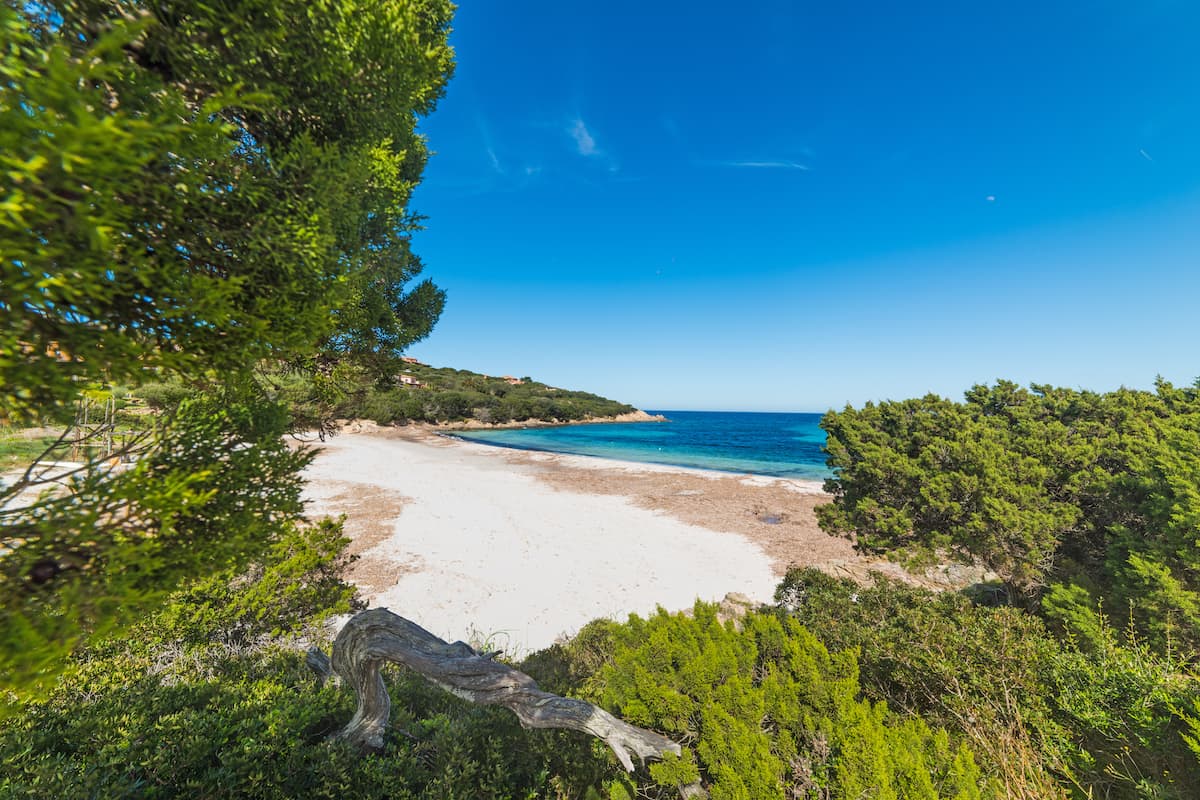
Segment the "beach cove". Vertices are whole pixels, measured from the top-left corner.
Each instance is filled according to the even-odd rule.
[[[817,482],[727,473],[495,447],[442,436],[426,426],[382,427],[359,421],[325,442],[312,442],[319,453],[306,472],[309,515],[345,515],[351,553],[357,556],[347,575],[371,607],[387,607],[449,640],[476,641],[518,655],[548,646],[594,619],[690,608],[696,599],[719,601],[733,593],[754,602],[769,602],[788,565],[817,566],[834,574],[863,578],[869,569],[899,570],[857,555],[849,541],[824,534],[817,526],[813,508],[828,499]]]

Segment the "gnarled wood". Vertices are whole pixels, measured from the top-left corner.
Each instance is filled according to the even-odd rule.
[[[628,772],[633,769],[633,759],[661,758],[667,751],[679,755],[681,746],[662,735],[627,724],[602,709],[586,702],[543,692],[530,676],[493,660],[497,653],[481,654],[462,642],[449,644],[410,621],[382,608],[360,612],[349,620],[337,636],[332,649],[332,670],[357,692],[358,705],[353,718],[337,736],[368,750],[380,751],[391,705],[380,671],[384,660],[402,664],[449,692],[478,705],[499,705],[512,710],[526,727],[570,729],[585,732],[605,741]],[[310,654],[309,663],[320,674],[323,658]]]

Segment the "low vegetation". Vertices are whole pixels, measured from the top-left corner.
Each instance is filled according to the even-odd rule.
[[[339,579],[344,541],[335,522],[291,528],[247,573],[221,572],[177,592],[130,631],[80,647],[60,681],[39,699],[24,702],[0,734],[0,794],[6,797],[189,796],[212,793],[245,797],[556,798],[668,798],[698,779],[714,798],[940,798],[1189,798],[1200,781],[1195,684],[1183,664],[1128,641],[1106,626],[1100,650],[1055,635],[1038,619],[1018,608],[981,606],[958,594],[938,594],[882,580],[869,589],[810,570],[792,572],[780,587],[775,605],[727,620],[715,606],[700,603],[689,613],[593,622],[571,641],[534,654],[518,665],[551,691],[585,698],[636,724],[660,730],[684,745],[683,755],[624,774],[605,746],[580,733],[523,730],[509,712],[470,705],[398,668],[386,673],[394,703],[392,731],[381,754],[364,756],[328,738],[347,721],[355,704],[350,688],[319,684],[304,665],[304,647],[324,641],[323,619],[354,608],[353,591]]]
[[[1200,432],[1200,388],[1159,383],[1154,392],[1128,390],[1100,393],[1001,382],[971,389],[960,404],[936,396],[828,413],[824,419],[834,501],[817,512],[825,530],[852,536],[861,550],[919,563],[950,557],[982,563],[1001,576],[998,587],[975,587],[974,600],[951,595],[936,598],[891,585],[865,591],[808,574],[791,576],[781,590],[785,602],[832,646],[861,648],[867,693],[967,735],[986,769],[1003,779],[1009,797],[1048,797],[1052,786],[1079,798],[1187,798],[1200,791],[1195,711],[1200,703]]]
[[[12,429],[0,430],[0,472],[22,469],[52,446],[58,437],[55,433],[39,429]]]
[[[824,419],[834,502],[818,511],[823,528],[833,533],[852,534],[861,549],[921,561],[946,556],[979,562],[999,573],[1011,603],[1043,611],[1055,625],[1085,637],[1093,635],[1097,607],[1121,619],[1130,616],[1136,635],[1162,653],[1169,647],[1186,658],[1195,659],[1200,639],[1200,387],[1178,388],[1161,381],[1155,392],[1125,390],[1101,394],[1038,385],[1028,390],[1002,382],[969,390],[961,404],[935,396],[828,413]]]
[[[791,572],[776,592],[781,611],[815,632],[831,650],[858,652],[864,693],[871,699],[887,701],[894,710],[943,726],[971,745],[985,774],[1002,788],[1000,796],[1013,798],[1088,797],[1123,798],[1188,798],[1200,784],[1200,761],[1186,740],[1188,724],[1183,714],[1200,696],[1192,666],[1175,654],[1160,654],[1100,617],[1093,639],[1055,635],[1039,617],[1014,607],[980,605],[957,593],[938,594],[878,578],[875,586],[865,588],[810,569]]]
[[[528,377],[512,378],[489,376],[464,370],[401,362],[394,372],[382,377],[344,365],[330,370],[324,380],[307,372],[279,371],[270,374],[269,380],[294,413],[297,427],[315,429],[333,418],[363,418],[386,424],[411,422],[451,423],[469,420],[497,424],[531,421],[566,422],[621,415],[635,411],[635,407],[585,392],[553,387]]]
[[[303,647],[324,637],[321,619],[352,608],[352,591],[337,578],[343,541],[335,522],[292,529],[245,575],[223,571],[172,595],[162,608],[124,635],[93,642],[78,652],[66,674],[43,698],[26,703],[0,734],[0,795],[7,797],[148,796],[478,798],[677,797],[677,786],[701,778],[716,798],[857,797],[866,787],[884,787],[880,797],[975,798],[991,795],[968,747],[952,735],[862,697],[855,653],[832,653],[792,618],[766,612],[722,622],[715,607],[698,604],[691,616],[661,612],[650,619],[594,623],[571,643],[537,653],[520,665],[550,690],[584,696],[637,723],[660,729],[685,744],[684,756],[625,775],[605,747],[581,733],[524,731],[509,712],[474,707],[400,669],[388,672],[394,723],[383,754],[363,756],[327,738],[347,720],[355,703],[349,687],[320,686],[304,665]]]

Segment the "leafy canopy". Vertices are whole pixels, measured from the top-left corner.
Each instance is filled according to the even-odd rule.
[[[144,425],[130,468],[89,460],[39,498],[36,471],[0,484],[0,671],[5,687],[25,688],[54,675],[62,655],[88,638],[122,626],[195,577],[242,566],[296,524],[301,515],[298,472],[308,458],[280,442],[290,420],[250,376],[261,359],[313,362],[317,353],[383,364],[432,329],[445,295],[426,280],[412,285],[422,268],[409,243],[419,220],[407,207],[428,155],[416,119],[432,111],[454,67],[447,39],[453,5],[443,0],[270,0],[141,3],[112,0],[0,4],[0,421],[24,423],[68,408],[86,393],[167,380],[184,381],[188,397],[175,412]]]
[[[426,335],[442,309],[443,294],[426,281],[405,292],[422,267],[409,245],[418,220],[406,207],[428,155],[415,120],[432,110],[453,67],[446,39],[452,6],[444,1],[172,3],[65,2],[4,5],[0,10],[0,154],[0,286],[0,413],[22,419],[72,398],[75,378],[130,383],[157,367],[195,377],[209,370],[241,369],[262,357],[294,357],[322,343],[335,350],[362,354],[395,351]]]

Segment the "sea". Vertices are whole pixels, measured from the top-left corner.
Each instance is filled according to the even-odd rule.
[[[463,439],[507,447],[728,472],[821,481],[831,475],[825,464],[825,434],[818,425],[821,413],[774,413],[647,410],[665,416],[669,422],[613,423],[464,431],[455,433]]]

